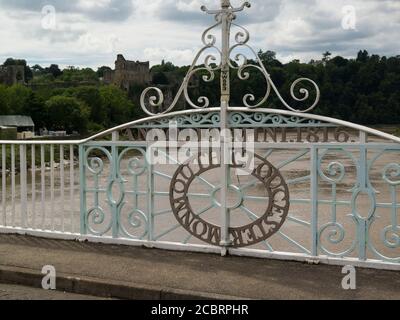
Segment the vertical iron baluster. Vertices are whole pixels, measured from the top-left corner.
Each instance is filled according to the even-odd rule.
[[[64,181],[64,172],[65,174],[64,165],[64,146],[60,144],[60,151],[59,149],[60,155],[60,203],[60,208],[59,208],[61,216],[61,226],[62,232],[65,232],[64,215],[64,203],[65,199],[64,194],[65,190]]]
[[[6,155],[7,149],[5,144],[3,144],[2,147],[2,202],[3,222],[3,226],[7,227],[7,208],[6,191],[7,193],[6,186],[6,178],[7,180],[6,171]]]
[[[19,146],[20,171],[20,222],[20,226],[24,228],[28,227],[27,226],[27,168],[26,153],[26,149],[27,149],[25,144]]]
[[[71,233],[74,233],[74,216],[73,218],[74,210],[74,163],[74,146],[72,145],[70,145],[70,211],[71,229]]]
[[[12,210],[11,209],[12,218],[12,227],[15,227],[15,146],[13,143],[11,146],[11,198],[12,206],[11,204]]]
[[[32,217],[33,215],[32,222],[32,228],[36,230],[36,158],[35,160],[36,154],[36,149],[35,151],[36,146],[33,144],[31,147],[31,190],[32,194],[31,197]]]
[[[50,194],[51,202],[50,206],[51,222],[51,230],[54,231],[55,229],[55,213],[54,194],[54,189],[55,185],[54,176],[54,144],[50,145]]]
[[[45,145],[41,144],[40,146],[41,168],[41,208],[42,214],[41,229],[45,231],[46,224],[46,220],[45,222],[46,216],[46,205],[45,201],[46,197],[45,192],[46,192],[45,183],[45,178],[46,170],[45,172],[46,167],[45,160]]]

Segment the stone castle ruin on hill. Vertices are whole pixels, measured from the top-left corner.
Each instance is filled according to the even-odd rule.
[[[162,84],[157,82],[154,78],[155,75],[150,68],[150,62],[132,61],[125,59],[124,54],[118,54],[115,63],[115,70],[105,70],[103,76],[102,83],[106,85],[114,85],[123,90],[128,92],[135,87],[134,91],[138,91],[140,87],[145,87],[151,85],[158,85],[165,93],[165,104],[171,104],[182,81],[180,74],[174,71],[162,72],[164,79]],[[37,84],[26,83],[25,74],[25,67],[22,65],[5,65],[0,67],[0,83],[9,86],[17,84],[29,85],[34,90],[44,86],[56,88],[74,87],[80,85],[98,85],[98,83],[80,82],[70,82],[64,81],[60,82]],[[199,79],[197,75],[193,75],[188,83],[188,87],[192,90],[197,90],[199,86]],[[186,102],[184,98],[178,103],[184,108],[186,108]]]
[[[136,85],[146,85],[150,83],[152,79],[150,71],[150,63],[146,62],[132,61],[126,60],[122,54],[119,54],[115,63],[115,70],[106,70],[104,74],[103,81],[106,84],[112,84],[117,86],[124,90],[129,91],[130,87]]]
[[[25,67],[21,65],[10,65],[8,66],[0,66],[0,84],[8,85],[9,86],[17,84],[25,84]]]
[[[114,85],[126,91],[130,91],[130,89],[139,86],[145,87],[151,85],[156,85],[162,88],[165,93],[165,104],[171,104],[182,80],[175,72],[162,72],[166,79],[166,83],[164,84],[154,83],[154,73],[150,70],[150,61],[144,62],[126,60],[122,54],[118,54],[115,63],[115,70],[106,70],[105,69],[102,82],[106,85]],[[195,91],[199,86],[199,80],[197,75],[193,75],[189,82],[188,87]],[[184,98],[178,103],[185,109],[188,106]]]

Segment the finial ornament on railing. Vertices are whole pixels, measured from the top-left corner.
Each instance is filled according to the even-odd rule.
[[[256,97],[250,93],[244,95],[243,100],[244,106],[248,108],[256,108],[260,107],[266,103],[272,90],[273,90],[283,105],[291,111],[296,112],[305,113],[314,109],[318,103],[320,98],[320,91],[318,86],[313,80],[306,78],[300,78],[293,82],[290,88],[290,94],[293,100],[300,102],[304,102],[310,99],[310,91],[303,87],[298,88],[299,97],[296,90],[300,83],[308,82],[315,90],[315,98],[313,102],[300,110],[289,105],[281,95],[261,59],[254,49],[248,45],[250,38],[249,32],[243,27],[233,22],[237,18],[235,13],[243,11],[246,8],[250,8],[251,4],[247,1],[237,8],[232,7],[230,0],[220,0],[221,4],[221,8],[217,10],[209,10],[206,6],[202,6],[201,10],[208,14],[214,15],[216,23],[204,31],[202,37],[203,47],[199,50],[182,83],[171,105],[164,110],[161,110],[165,101],[162,91],[158,88],[154,87],[150,87],[144,90],[140,99],[141,107],[148,115],[153,116],[167,113],[173,110],[183,93],[188,104],[192,107],[198,109],[208,108],[210,104],[209,98],[205,96],[200,96],[195,103],[191,98],[188,92],[189,83],[193,76],[198,72],[202,72],[206,73],[202,77],[203,81],[210,82],[214,80],[216,71],[221,71],[221,83],[229,81],[229,70],[237,70],[237,75],[240,80],[248,80],[250,77],[249,69],[252,68],[262,73],[266,82],[266,94],[256,103]],[[216,46],[217,38],[211,31],[222,25],[222,49]],[[235,55],[234,53],[238,48],[246,49],[254,55],[257,64],[253,64],[249,63],[249,59],[242,51]],[[229,84],[225,88],[221,88],[221,97],[228,98],[229,102],[230,93]],[[230,33],[232,26],[239,29],[234,35],[234,44],[230,46]],[[205,54],[202,66],[198,66],[200,57]],[[156,94],[148,96],[152,92]]]

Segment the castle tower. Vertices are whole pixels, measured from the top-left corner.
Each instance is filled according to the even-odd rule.
[[[0,82],[1,84],[10,85],[21,84],[25,84],[25,67],[21,65],[11,65],[9,66],[0,66]]]
[[[126,60],[122,54],[118,54],[115,63],[115,70],[113,75],[113,79],[112,83],[117,86],[129,92],[130,87],[134,85],[142,85],[144,86],[150,83],[151,80],[150,75],[150,66],[149,62],[145,62],[133,61]]]

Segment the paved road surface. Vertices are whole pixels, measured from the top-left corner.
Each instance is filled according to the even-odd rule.
[[[44,239],[11,235],[0,235],[0,268],[5,270],[2,275],[6,279],[11,277],[10,269],[20,274],[19,279],[29,279],[24,273],[29,272],[37,276],[29,282],[18,282],[25,285],[40,286],[42,277],[41,270],[44,265],[53,265],[57,272],[57,286],[61,289],[71,287],[71,283],[63,279],[70,277],[81,279],[72,284],[75,289],[86,289],[89,284],[92,291],[76,290],[74,291],[93,295],[99,283],[107,294],[111,288],[124,289],[126,293],[136,292],[136,296],[128,295],[129,299],[158,298],[170,289],[190,291],[201,293],[225,295],[256,299],[400,299],[400,272],[357,268],[357,290],[343,290],[341,286],[343,276],[341,267],[324,265],[311,265],[295,262],[237,257],[222,257],[217,255],[167,251],[126,246],[108,245]],[[144,288],[156,288],[151,295]],[[115,293],[115,297],[126,298]]]
[[[99,298],[90,296],[75,294],[60,292],[61,291],[46,290],[28,287],[22,286],[2,284],[0,282],[0,300],[97,300],[101,298]]]

